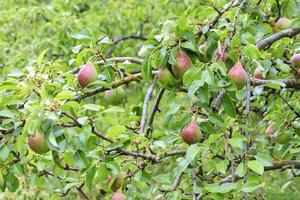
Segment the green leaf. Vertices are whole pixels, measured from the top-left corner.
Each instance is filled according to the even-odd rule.
[[[264,166],[259,162],[255,160],[251,161],[249,161],[248,164],[247,164],[250,169],[259,174],[262,175],[264,171]]]
[[[261,185],[256,183],[246,183],[245,185],[244,183],[241,189],[241,191],[248,193],[252,192],[259,188]]]
[[[80,168],[84,168],[88,166],[88,159],[86,157],[85,153],[83,151],[79,150],[75,153],[74,158],[74,160],[78,167]]]
[[[43,51],[42,52],[38,57],[37,61],[37,65],[40,66],[43,60],[45,55],[48,50],[49,49],[46,49]]]
[[[11,173],[10,173],[4,177],[5,179],[6,186],[7,188],[10,192],[14,192],[18,189],[19,185],[19,181],[17,177],[16,177]]]
[[[82,108],[88,109],[86,110],[99,111],[105,108],[105,107],[99,105],[93,104],[86,104],[82,106],[84,107]]]
[[[14,118],[15,114],[8,110],[2,110],[1,109],[0,114],[1,117]]]
[[[235,183],[225,183],[221,185],[213,184],[209,185],[203,188],[207,191],[213,193],[227,193],[231,191],[232,190],[236,189],[239,186]]]
[[[202,72],[201,68],[196,67],[192,67],[194,68],[191,68],[187,71],[184,73],[183,78],[183,84],[188,87],[192,85],[195,80],[202,80],[201,77]]]
[[[222,101],[222,106],[224,109],[226,114],[231,117],[235,118],[236,116],[236,110],[233,102],[230,97],[226,92],[223,96]]]
[[[190,145],[188,149],[187,148],[186,158],[185,158],[187,162],[191,163],[195,158],[198,154],[201,148],[202,147],[200,147],[196,144],[192,144],[194,145]]]
[[[255,156],[256,160],[260,162],[262,164],[264,165],[262,166],[271,166],[273,165],[272,158],[267,154],[259,154]]]
[[[90,167],[87,173],[86,178],[86,184],[89,191],[90,191],[92,190],[93,182],[94,177],[96,172],[96,168],[97,167],[93,166],[91,167]]]
[[[228,160],[220,160],[222,161],[218,161],[218,163],[216,165],[216,169],[221,173],[226,174],[227,169],[229,162]]]
[[[60,100],[65,100],[69,99],[74,98],[76,93],[72,91],[66,90],[67,91],[63,91],[59,93],[56,95],[55,99]]]
[[[235,173],[236,171],[236,173],[239,177],[243,177],[247,172],[247,167],[245,163],[243,162],[241,163],[240,163],[236,169]]]
[[[118,136],[118,135],[127,131],[126,127],[121,125],[117,125],[110,127],[107,131],[107,136],[110,137]]]

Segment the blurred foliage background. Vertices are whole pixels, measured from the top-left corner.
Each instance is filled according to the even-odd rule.
[[[99,37],[104,36],[112,37],[122,35],[128,35],[140,33],[146,36],[153,35],[161,31],[157,28],[167,20],[183,17],[188,17],[194,27],[197,23],[204,24],[216,14],[210,6],[205,9],[206,5],[216,2],[221,6],[228,2],[225,0],[210,1],[206,0],[202,1],[194,0],[144,0],[142,1],[132,0],[24,0],[0,0],[0,82],[9,77],[18,77],[27,72],[24,68],[34,66],[38,57],[43,50],[48,49],[45,60],[55,60],[66,71],[76,67],[76,48],[79,45],[87,45],[97,49],[95,44]],[[299,199],[300,193],[300,177],[292,177],[288,172],[273,171],[265,174],[264,179],[266,184],[264,190],[266,199]],[[38,196],[41,199],[48,199],[49,193],[53,193],[55,182],[49,183],[45,181],[55,181],[36,178],[28,179],[37,183],[35,188],[30,188],[26,187],[26,181],[20,176],[20,186],[18,192],[14,193],[10,193],[6,191],[5,199],[34,199]],[[128,40],[119,44],[113,54],[117,56],[137,56],[143,42],[139,40]],[[288,8],[289,4],[283,4],[283,14],[288,17],[294,17],[294,12],[288,12],[289,9],[297,9],[295,8]],[[53,194],[52,199],[59,198],[59,194]],[[0,192],[0,199],[5,198]],[[276,8],[269,8],[271,12]],[[168,104],[167,99],[163,103]],[[69,199],[73,198],[71,193]],[[74,198],[78,194],[73,194]],[[52,160],[46,157],[44,159]]]

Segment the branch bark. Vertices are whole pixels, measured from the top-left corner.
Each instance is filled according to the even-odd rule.
[[[289,28],[291,29],[286,29],[271,35],[266,38],[261,40],[256,43],[257,48],[260,49],[265,49],[267,48],[275,42],[280,39],[286,37],[292,37],[300,33],[300,28]]]

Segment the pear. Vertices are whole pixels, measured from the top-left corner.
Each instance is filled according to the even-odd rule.
[[[234,64],[234,65],[229,71],[228,73],[231,80],[240,88],[241,88],[246,85],[246,83],[248,75],[244,68],[243,67],[240,61],[239,61]]]
[[[179,49],[177,57],[176,62],[172,67],[173,74],[178,78],[182,78],[182,77],[186,71],[192,67],[192,63],[188,55],[181,49]]]

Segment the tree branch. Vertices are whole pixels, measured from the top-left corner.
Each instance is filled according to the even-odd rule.
[[[280,39],[286,37],[292,37],[300,33],[300,28],[289,28],[291,29],[286,29],[271,35],[266,38],[261,40],[256,43],[257,48],[260,49],[265,49],[267,48],[275,42]]]
[[[118,36],[113,39],[113,41],[108,51],[105,56],[107,58],[111,56],[117,44],[122,41],[131,39],[146,40],[147,40],[147,37],[144,36],[139,34],[134,34],[132,35],[122,36]]]
[[[159,104],[162,97],[165,91],[165,89],[161,88],[158,93],[157,98],[156,96],[155,102],[152,108],[149,121],[149,126],[146,133],[146,137],[151,137],[150,134],[152,133],[153,129],[153,123],[156,112],[159,111]]]
[[[157,79],[155,79],[152,84],[151,84],[147,90],[147,92],[145,96],[144,101],[143,107],[142,116],[140,124],[141,128],[140,129],[140,135],[144,135],[144,131],[147,119],[147,113],[149,101],[151,100],[152,94],[154,90],[156,82]]]
[[[178,174],[174,180],[173,185],[172,183],[172,188],[168,189],[160,189],[161,192],[168,192],[175,191],[178,187],[180,183],[184,173],[180,173],[179,176]]]

